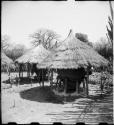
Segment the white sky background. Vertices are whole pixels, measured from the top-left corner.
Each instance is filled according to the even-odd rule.
[[[67,36],[69,32],[70,29],[73,29],[74,34],[75,33],[79,32],[87,34],[91,42],[95,42],[102,37],[106,37],[106,32],[107,32],[106,28],[106,24],[108,24],[108,15],[110,15],[110,11],[109,4],[108,2],[96,1],[91,1],[93,2],[87,1],[78,2],[72,1],[36,1],[9,1],[5,1],[3,2],[2,3],[2,35],[6,34],[10,36],[12,42],[20,43],[25,45],[30,46],[30,41],[29,34],[34,33],[37,29],[42,28],[52,29],[53,30],[62,36],[61,39],[64,40]],[[114,2],[111,3],[114,4]]]

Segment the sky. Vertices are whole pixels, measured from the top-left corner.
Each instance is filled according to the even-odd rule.
[[[106,26],[108,23],[108,17],[110,14],[110,10],[108,1],[104,2],[100,1],[79,1],[69,0],[67,1],[3,1],[2,4],[2,17],[1,21],[2,31],[2,35],[6,34],[10,36],[12,42],[19,43],[26,45],[28,47],[30,47],[30,43],[31,39],[30,39],[29,35],[41,28],[45,28],[53,30],[59,34],[61,35],[61,40],[64,40],[67,36],[71,28],[73,31],[73,33],[83,33],[87,34],[90,41],[94,43],[100,39],[102,37],[106,37]],[[114,5],[114,2],[111,3]]]

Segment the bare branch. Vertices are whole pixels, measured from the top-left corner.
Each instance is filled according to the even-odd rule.
[[[47,29],[40,29],[38,30],[34,33],[29,36],[33,39],[33,40],[34,41],[30,42],[36,46],[40,44],[44,44],[42,45],[47,49],[51,49],[51,41],[55,40],[53,39],[59,40],[60,35],[59,35],[55,32],[51,30]]]

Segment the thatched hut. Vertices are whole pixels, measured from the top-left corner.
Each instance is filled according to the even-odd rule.
[[[72,30],[71,30],[68,36],[56,50],[55,52],[50,54],[45,60],[44,63],[41,64],[40,67],[51,66],[51,68],[68,69],[76,69],[80,67],[87,67],[89,63],[90,64],[94,67],[107,66],[108,62],[105,58],[100,55],[91,47],[85,43],[76,38],[73,34]]]
[[[70,30],[70,32],[68,36],[56,50],[56,51],[48,56],[39,66],[41,68],[46,67],[50,67],[52,69],[57,69],[58,73],[63,77],[66,78],[68,78],[75,81],[75,84],[77,80],[75,79],[79,79],[79,76],[81,79],[81,74],[83,74],[82,70],[79,69],[88,69],[89,66],[98,67],[102,66],[106,66],[108,63],[108,61],[100,55],[91,47],[85,43],[79,40],[73,35],[72,30]],[[88,84],[86,84],[87,92],[88,94]],[[81,71],[82,72],[77,72],[77,71]],[[88,78],[87,81],[86,83],[88,83]],[[87,71],[87,75],[88,77],[88,73]],[[67,81],[69,79],[65,80]]]
[[[40,45],[39,45],[36,47],[35,47],[28,51],[22,56],[16,60],[20,65],[25,64],[27,64],[28,73],[28,77],[30,74],[31,69],[33,72],[33,69],[38,76],[38,69],[36,69],[36,64],[40,64],[50,53],[50,51],[46,50],[41,43]]]
[[[38,45],[37,47],[35,47],[28,51],[22,56],[15,61],[18,61],[20,63],[28,63],[26,62],[33,63],[40,63],[48,56],[50,52],[44,48],[42,44]]]

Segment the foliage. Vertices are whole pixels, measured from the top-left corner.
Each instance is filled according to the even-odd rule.
[[[108,41],[104,38],[100,38],[99,42],[95,43],[94,47],[97,52],[109,60],[109,59],[113,57],[113,50],[112,45],[108,43]]]
[[[104,81],[104,85],[105,87],[110,86],[114,85],[113,84],[113,77],[109,72],[105,71],[102,73],[101,74],[101,70],[100,72],[93,72],[89,77],[89,82],[92,84],[100,84],[101,83],[101,79],[102,75],[105,77]]]
[[[108,22],[109,26],[110,27],[106,26],[107,30],[107,33],[106,33],[108,40],[112,45],[113,47],[113,10],[111,1],[109,1],[110,12],[111,16],[108,16]]]
[[[88,39],[88,38],[87,34],[80,33],[76,33],[75,35],[77,39],[79,39],[81,41],[86,43],[92,47],[93,45],[92,44]]]
[[[107,30],[107,33],[106,34],[109,42],[113,45],[113,25],[112,20],[109,16],[108,19],[109,26],[110,27],[106,26]]]
[[[110,64],[108,67],[108,71],[111,75],[113,72],[113,49],[112,44],[107,41],[107,39],[103,38],[102,38],[98,41],[100,42],[95,43],[94,48],[99,54],[103,56],[107,59],[109,60]],[[100,71],[101,71],[101,70],[100,69]]]
[[[29,36],[34,40],[30,43],[32,43],[32,45],[37,46],[40,44],[44,44],[43,45],[46,49],[50,49],[54,47],[55,46],[57,46],[57,42],[59,39],[57,38],[61,37],[55,32],[51,30],[45,29],[39,29],[39,30]]]

